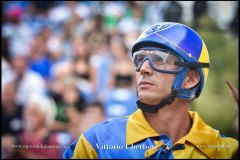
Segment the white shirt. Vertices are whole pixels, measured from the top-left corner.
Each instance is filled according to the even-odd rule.
[[[37,94],[44,94],[47,88],[44,80],[41,76],[41,75],[36,72],[29,70],[27,70],[24,75],[22,79],[20,81],[17,88],[16,98],[16,102],[24,105],[26,101],[30,96],[30,95]],[[16,79],[17,78],[15,73],[11,70],[8,70],[10,71],[4,73],[2,76],[2,80],[4,80],[4,84],[2,81],[2,91],[7,83],[12,81]]]

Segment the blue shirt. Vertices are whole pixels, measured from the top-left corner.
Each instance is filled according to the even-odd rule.
[[[128,117],[117,118],[103,122],[92,127],[81,135],[79,139],[72,143],[69,148],[65,150],[63,157],[66,158],[139,158],[162,158],[166,159],[181,158],[221,158],[232,158],[237,154],[238,146],[238,141],[232,138],[225,137],[221,136],[220,132],[212,128],[203,122],[196,112],[189,111],[189,114],[192,120],[192,126],[188,134],[173,144],[170,138],[166,134],[159,135],[151,126],[145,118],[144,113],[138,109],[137,111]]]

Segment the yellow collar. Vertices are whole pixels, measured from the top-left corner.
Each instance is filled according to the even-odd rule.
[[[219,133],[219,131],[213,129],[203,122],[199,116],[197,112],[195,112],[189,111],[189,114],[193,121],[192,122],[192,126],[189,133],[174,144],[184,144],[185,140],[189,142],[199,149],[207,156],[210,158],[214,158],[215,153],[216,149],[215,147],[204,147],[202,146],[216,145],[217,140],[217,136]],[[129,117],[127,124],[126,137],[126,141],[127,145],[130,145],[150,137],[155,137],[160,135],[150,126],[143,113],[139,108],[138,110]]]
[[[191,143],[200,150],[207,156],[212,159],[216,158],[215,155],[216,155],[217,147],[216,149],[218,134],[219,136],[219,131],[216,130],[207,125],[200,117],[197,112],[195,112],[189,111],[189,114],[193,121],[192,127],[190,130],[190,131],[186,136],[186,140]],[[212,148],[211,146],[212,144]]]
[[[149,137],[152,137],[159,136],[159,135],[150,125],[145,118],[144,114],[143,113],[139,108],[136,112],[131,115],[128,119],[126,131],[126,141],[127,145],[133,144]]]

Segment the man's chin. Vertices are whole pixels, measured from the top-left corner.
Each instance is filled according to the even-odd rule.
[[[155,105],[151,99],[146,97],[142,98],[139,98],[140,101],[145,104],[150,105]]]
[[[156,105],[162,101],[163,99],[162,98],[158,98],[150,96],[151,95],[140,94],[139,96],[139,100],[143,103],[149,105]]]

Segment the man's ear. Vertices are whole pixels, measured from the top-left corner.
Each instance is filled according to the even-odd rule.
[[[194,70],[190,70],[187,74],[184,80],[182,88],[185,89],[189,89],[193,88],[198,84],[200,80],[200,76],[196,69]]]

